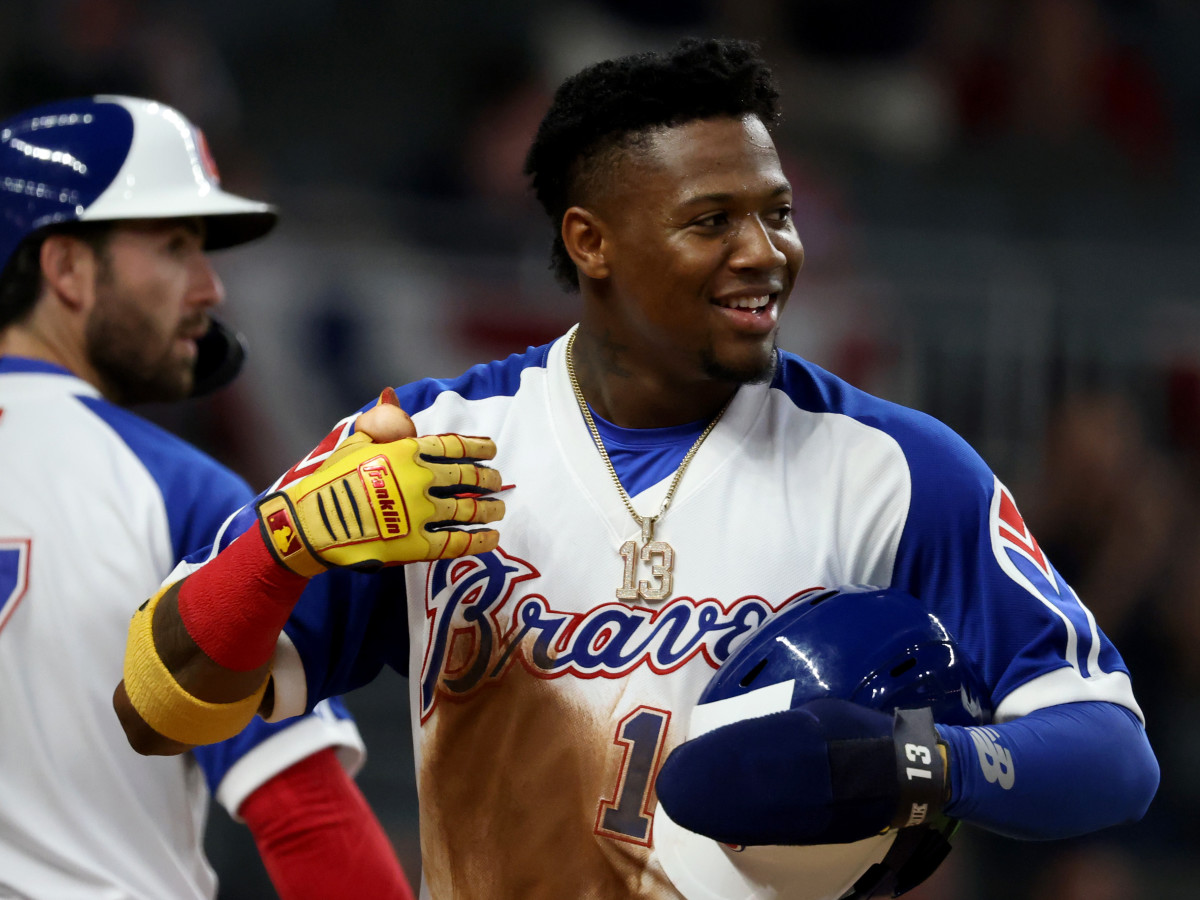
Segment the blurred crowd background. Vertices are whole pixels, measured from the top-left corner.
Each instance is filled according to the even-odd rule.
[[[786,315],[781,342],[864,388],[940,417],[971,441],[1014,492],[1041,545],[1095,613],[1129,662],[1164,774],[1159,796],[1143,823],[1060,844],[1015,843],[965,828],[947,865],[913,897],[930,900],[1126,900],[1195,897],[1200,872],[1200,560],[1200,3],[1187,0],[469,0],[448,4],[400,0],[5,0],[0,5],[0,115],[63,96],[121,91],[172,103],[204,128],[228,188],[280,204],[283,224],[268,240],[215,257],[229,293],[225,316],[249,336],[252,356],[242,379],[220,395],[180,410],[147,410],[262,486],[384,385],[444,374],[550,339],[575,320],[576,300],[556,287],[547,268],[550,232],[519,174],[526,146],[556,84],[600,57],[667,46],[683,35],[755,38],[781,80],[784,120],[777,134],[808,259]],[[371,748],[361,782],[414,877],[420,866],[404,681],[390,673],[349,699]],[[272,896],[246,833],[214,809],[209,848],[223,876],[222,900]]]

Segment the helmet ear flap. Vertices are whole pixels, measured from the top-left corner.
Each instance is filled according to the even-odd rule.
[[[194,382],[190,396],[194,398],[207,395],[229,384],[238,375],[245,361],[247,346],[245,337],[218,320],[212,318],[209,330],[197,343],[198,355],[194,373]]]
[[[950,840],[959,825],[957,821],[942,817],[942,822],[933,825],[910,827],[901,830],[881,862],[875,864],[863,874],[843,900],[866,900],[873,897],[898,897],[924,882],[943,862],[952,848]]]

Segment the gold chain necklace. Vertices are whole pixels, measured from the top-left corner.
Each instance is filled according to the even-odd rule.
[[[713,430],[732,401],[731,397],[698,437],[684,456],[678,467],[656,514],[642,517],[635,509],[615,470],[577,379],[573,361],[573,349],[578,330],[569,336],[565,351],[566,366],[571,386],[594,443],[627,510],[641,529],[642,546],[639,553],[636,540],[624,542],[619,551],[624,563],[622,586],[616,589],[616,598],[623,601],[642,600],[666,600],[671,594],[675,551],[669,543],[654,540],[654,526],[666,512],[682,479],[684,472],[705,440]],[[651,566],[651,574],[657,579],[657,583],[641,580],[634,584],[636,561],[640,559]]]

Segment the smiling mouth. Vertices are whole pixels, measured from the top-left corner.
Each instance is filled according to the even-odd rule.
[[[755,313],[761,313],[778,295],[774,293],[754,296],[746,296],[715,300],[715,304],[723,308],[743,310]]]

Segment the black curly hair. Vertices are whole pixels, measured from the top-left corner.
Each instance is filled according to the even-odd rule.
[[[562,241],[559,227],[566,210],[578,200],[583,189],[612,160],[612,151],[629,149],[642,145],[650,131],[713,117],[755,115],[770,129],[779,121],[778,93],[770,70],[753,42],[722,39],[684,39],[667,53],[647,52],[597,63],[568,78],[560,85],[531,145],[524,168],[535,194],[555,228],[550,267],[567,290],[579,289],[578,273]]]

